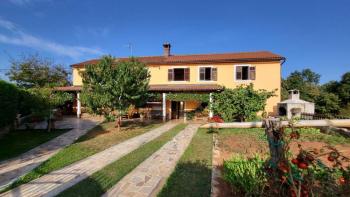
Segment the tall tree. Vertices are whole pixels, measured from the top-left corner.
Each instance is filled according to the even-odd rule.
[[[320,91],[318,86],[320,78],[320,75],[316,73],[309,69],[305,69],[300,72],[301,71],[295,71],[290,74],[286,79],[282,81],[282,98],[287,100],[288,96],[288,90],[294,89],[298,89],[300,91],[301,97],[301,98],[306,100],[308,101],[315,102],[315,97],[320,95]]]
[[[10,59],[11,67],[10,72],[6,73],[10,80],[16,82],[18,86],[26,88],[36,87],[59,86],[64,86],[69,84],[68,75],[69,77],[69,72],[66,71],[62,65],[54,64],[50,59],[40,57],[38,54],[32,54],[28,55],[25,55],[17,59]]]
[[[120,130],[121,116],[132,103],[137,106],[146,100],[150,75],[147,66],[133,58],[128,61],[116,62],[114,58],[110,56],[104,56],[97,65],[88,65],[83,73],[83,79],[82,102],[94,113],[103,115],[107,118],[112,118],[116,120],[116,126]]]

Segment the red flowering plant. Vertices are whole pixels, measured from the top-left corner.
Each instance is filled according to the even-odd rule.
[[[208,120],[210,121],[208,122],[217,123],[223,123],[224,121],[220,116],[216,115],[214,116]]]
[[[209,128],[208,132],[211,133],[217,133],[219,129],[218,125],[216,124],[219,123],[223,123],[224,121],[220,116],[216,115],[211,118],[209,120],[210,123],[214,123],[215,125],[214,127],[213,125]]]
[[[342,162],[350,160],[344,156],[334,147],[328,145],[319,149],[305,150],[298,141],[300,137],[300,130],[294,127],[293,121],[291,121],[288,127],[291,129],[290,133],[286,131],[285,127],[281,126],[280,122],[264,122],[269,126],[266,126],[266,132],[269,144],[271,157],[265,165],[265,169],[268,175],[268,184],[267,186],[272,195],[293,196],[301,197],[312,196],[325,196],[342,195],[350,191],[350,184],[349,180],[350,176],[350,172],[349,167],[345,168],[343,167]],[[299,151],[295,158],[290,151],[290,143],[295,140],[298,145]],[[327,156],[327,166],[321,158]]]

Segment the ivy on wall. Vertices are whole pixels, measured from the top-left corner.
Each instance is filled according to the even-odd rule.
[[[209,94],[190,93],[189,93],[168,93],[167,95],[167,99],[173,101],[194,101],[205,102],[209,102]]]
[[[201,93],[167,93],[166,95],[166,99],[172,101],[196,101],[209,103],[209,93],[199,94]],[[149,97],[149,101],[161,101],[162,99],[162,94],[160,93],[151,93]]]

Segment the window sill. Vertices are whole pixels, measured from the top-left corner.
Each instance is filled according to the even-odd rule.
[[[256,80],[234,80],[234,82],[241,83],[251,83],[255,81]]]

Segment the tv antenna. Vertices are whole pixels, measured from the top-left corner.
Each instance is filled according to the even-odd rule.
[[[129,42],[129,43],[125,45],[130,51],[130,56],[133,56],[133,44]]]

